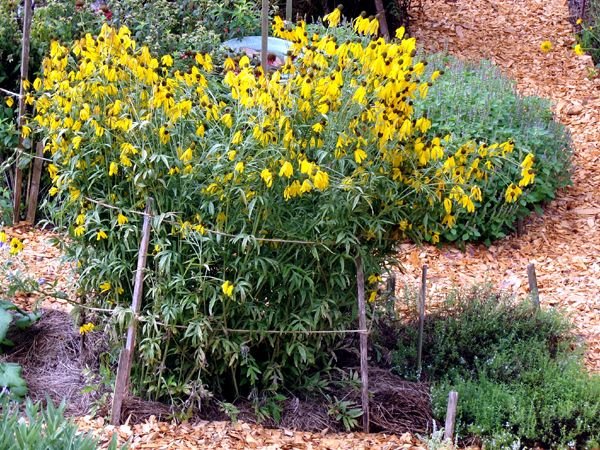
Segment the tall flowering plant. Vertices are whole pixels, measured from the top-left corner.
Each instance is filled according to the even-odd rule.
[[[370,278],[370,297],[374,300],[377,280],[399,237],[418,238],[454,224],[457,210],[474,213],[481,196],[479,185],[512,147],[510,143],[470,144],[449,154],[441,138],[427,138],[430,120],[414,115],[413,98],[426,96],[439,71],[426,80],[426,62],[414,60],[416,40],[399,38],[389,43],[375,37],[376,23],[360,17],[353,40],[339,43],[332,33],[310,34],[303,22],[291,27],[276,18],[273,33],[294,42],[288,57],[280,69],[266,75],[245,56],[228,58],[218,63],[208,54],[196,54],[195,63],[186,73],[173,69],[173,56],[154,57],[146,47],[137,47],[126,27],[116,30],[104,25],[98,37],[86,36],[68,49],[55,41],[44,64],[44,76],[33,83],[38,91],[35,122],[45,130],[55,218],[70,235],[66,249],[79,261],[81,289],[96,303],[126,313],[131,292],[141,212],[149,195],[155,199],[150,265],[146,275],[147,294],[141,318],[140,355],[134,386],[155,398],[191,398],[199,395],[206,383],[214,391],[243,394],[255,389],[277,390],[299,386],[316,367],[327,367],[338,335],[311,331],[340,331],[350,326],[354,316],[355,276],[354,257],[362,255]],[[411,223],[414,195],[444,209],[441,223]],[[520,195],[519,179],[506,187],[506,201],[515,201]],[[533,182],[533,176],[523,175],[521,186]]]

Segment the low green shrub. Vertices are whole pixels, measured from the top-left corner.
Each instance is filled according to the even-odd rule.
[[[482,200],[478,205],[478,213],[464,218],[459,226],[451,228],[440,228],[441,238],[450,241],[483,241],[488,244],[513,230],[517,220],[527,216],[533,211],[540,213],[543,202],[553,199],[557,190],[570,184],[570,140],[564,126],[554,121],[549,101],[535,97],[523,97],[517,93],[513,82],[501,74],[500,70],[488,62],[466,63],[447,56],[428,57],[431,70],[444,70],[443,74],[431,88],[428,96],[424,99],[415,99],[416,110],[421,114],[426,114],[432,122],[431,136],[452,136],[452,141],[460,143],[471,140],[479,143],[513,141],[515,146],[514,152],[507,155],[507,163],[497,167],[483,187]],[[522,171],[519,162],[529,153],[536,155],[534,164],[535,182],[516,203],[505,203],[504,193],[505,179],[514,179]],[[431,209],[427,212],[428,218],[416,219],[417,224],[424,220],[442,221]]]
[[[4,397],[0,395],[0,447],[4,450],[95,450],[100,447],[98,441],[90,434],[82,434],[74,423],[64,417],[65,403],[55,407],[49,399],[46,407],[42,408],[39,403],[34,403],[28,399],[25,403],[24,416],[21,412],[21,407],[16,403],[10,402]],[[116,434],[107,448],[113,450],[117,450]],[[126,445],[120,448],[125,449]]]
[[[587,374],[569,323],[554,311],[534,310],[530,302],[518,302],[484,287],[476,287],[470,291],[453,293],[436,313],[429,315],[425,321],[424,334],[422,378],[432,383],[432,394],[435,417],[442,422],[444,417],[448,392],[453,389],[459,393],[457,432],[461,439],[473,437],[483,440],[486,448],[510,448],[539,445],[545,448],[594,448],[600,440],[600,376]],[[405,378],[417,378],[416,346],[417,342],[417,320],[395,327],[396,350],[391,353],[393,370]],[[390,338],[388,329],[385,346],[389,348]],[[383,345],[383,335],[378,344]]]
[[[600,377],[588,375],[578,359],[566,357],[556,360],[539,348],[522,348],[521,360],[534,359],[525,370],[506,367],[519,373],[515,380],[500,380],[483,370],[474,378],[464,378],[446,379],[434,385],[432,393],[435,415],[440,419],[444,417],[448,392],[453,389],[459,393],[459,402],[456,431],[461,437],[480,435],[487,449],[513,448],[515,441],[530,448],[536,445],[545,448],[598,448],[600,441]]]
[[[570,324],[554,311],[543,310],[535,312],[531,302],[517,302],[508,295],[499,293],[486,286],[475,286],[471,290],[457,291],[450,294],[443,305],[434,313],[427,315],[424,326],[424,338],[422,362],[423,377],[429,380],[438,380],[449,374],[465,377],[471,377],[478,373],[482,365],[490,364],[499,358],[514,358],[508,365],[515,368],[530,363],[517,349],[521,351],[523,345],[535,345],[547,348],[555,355],[574,345]],[[394,370],[400,375],[410,379],[416,377],[416,357],[417,321],[416,317],[411,321],[397,328],[397,347],[393,357]],[[512,375],[508,374],[503,379],[511,379]]]

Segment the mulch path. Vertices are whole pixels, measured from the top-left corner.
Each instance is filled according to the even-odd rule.
[[[448,247],[401,245],[399,256],[405,272],[398,276],[402,285],[418,285],[422,264],[428,264],[429,298],[439,299],[454,286],[489,281],[498,287],[523,295],[528,295],[527,264],[535,263],[542,306],[561,308],[570,314],[578,331],[588,344],[586,364],[591,371],[600,373],[600,80],[587,78],[593,66],[589,56],[577,57],[572,50],[575,40],[565,0],[422,0],[423,8],[413,12],[412,30],[421,45],[431,51],[445,50],[464,59],[491,59],[508,75],[516,80],[519,93],[552,98],[556,118],[571,130],[574,147],[574,186],[560,193],[555,201],[546,207],[543,217],[534,216],[526,221],[524,234],[503,239],[488,248],[482,245],[468,245],[464,252]],[[117,427],[107,426],[102,419],[79,418],[80,425],[106,437],[116,431],[120,438],[132,442],[132,448],[172,449],[176,448],[351,449],[422,449],[422,444],[408,434],[402,436],[310,433],[287,430],[271,430],[245,423],[207,422],[191,425],[186,423],[177,426],[152,419],[142,424]],[[49,284],[56,281],[59,288],[72,295],[73,277],[71,268],[61,261],[59,251],[49,243],[52,233],[16,227],[8,233],[24,239],[26,247],[16,267]],[[69,309],[64,301],[46,298],[43,306],[58,309]],[[39,296],[17,297],[17,303],[29,307]],[[546,55],[538,49],[544,39],[552,42],[553,50]]]

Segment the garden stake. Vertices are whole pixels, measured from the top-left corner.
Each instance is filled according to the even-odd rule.
[[[20,87],[18,109],[18,127],[21,132],[25,119],[25,110],[26,106],[25,99],[25,81],[28,77],[29,56],[30,48],[30,33],[32,13],[32,0],[24,0],[23,25],[22,48],[21,56]],[[15,225],[19,223],[20,215],[20,207],[22,192],[22,170],[19,166],[20,153],[23,149],[23,139],[21,134],[19,138],[19,149],[16,155],[15,162],[15,172],[13,196],[13,222]]]
[[[131,308],[133,312],[133,316],[127,330],[127,337],[125,346],[120,354],[112,405],[111,422],[114,425],[120,425],[122,404],[124,399],[128,394],[129,388],[129,383],[133,354],[135,347],[135,337],[137,325],[137,318],[141,304],[143,289],[144,272],[146,264],[147,254],[150,238],[151,215],[153,200],[152,198],[148,198],[146,203],[145,214],[143,222],[142,233],[134,282],[134,288]]]
[[[422,354],[423,340],[424,328],[425,312],[426,290],[426,282],[428,265],[424,265],[422,269],[421,290],[420,288],[419,303],[418,305],[419,309],[419,320],[418,343],[417,366],[417,371],[418,377],[420,380],[422,369]]]
[[[43,145],[41,141],[36,144],[36,159],[34,157],[30,188],[28,190],[27,209],[26,222],[30,225],[34,225],[37,208],[41,175],[43,163]]]
[[[453,439],[456,415],[457,410],[458,394],[456,391],[450,391],[448,399],[448,403],[446,417],[445,422],[444,441],[448,440],[452,443]]]
[[[376,11],[380,27],[381,33],[386,41],[389,41],[390,37],[386,16],[384,5],[382,0],[375,0]]]
[[[292,20],[292,8],[293,0],[286,0],[286,21],[291,22]]]
[[[369,402],[368,379],[368,363],[367,356],[368,334],[366,320],[365,284],[361,255],[357,256],[355,261],[357,272],[358,304],[360,337],[360,359],[361,381],[361,394],[363,430],[365,433],[369,433]]]
[[[268,48],[268,18],[269,0],[262,0],[261,21],[261,65],[265,79],[266,79],[267,75]]]
[[[535,266],[532,262],[527,266],[527,270],[530,292],[531,292],[532,300],[534,306],[537,311],[540,307],[539,292],[537,283],[537,279],[535,270]]]

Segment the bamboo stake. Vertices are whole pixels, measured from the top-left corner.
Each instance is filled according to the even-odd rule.
[[[153,199],[148,197],[145,212],[146,214],[143,221],[142,233],[134,282],[134,288],[132,302],[133,317],[128,327],[127,332],[126,344],[120,355],[114,391],[111,418],[112,425],[120,425],[122,404],[124,399],[129,393],[129,382],[133,355],[135,348],[135,341],[137,325],[137,317],[140,310],[143,290],[144,272],[146,264],[147,254],[150,239],[151,215],[153,203]]]
[[[420,291],[418,308],[419,316],[418,346],[417,363],[417,375],[420,380],[422,369],[422,350],[423,344],[424,326],[425,314],[426,292],[426,285],[428,265],[424,265],[422,269],[421,286]]]
[[[530,263],[527,267],[527,270],[529,286],[532,297],[532,301],[535,308],[538,309],[540,308],[539,290],[538,289],[536,273],[534,264]]]
[[[445,422],[444,441],[448,440],[451,442],[453,441],[455,424],[456,415],[457,411],[458,393],[455,391],[450,391],[448,399],[448,403],[446,417]]]
[[[269,0],[262,0],[261,19],[261,66],[266,80],[267,74],[268,48],[268,24]]]
[[[26,103],[25,102],[25,82],[28,77],[28,73],[30,46],[30,33],[32,13],[32,0],[24,0],[23,28],[21,61],[19,101],[18,106],[18,129],[21,130],[24,124]],[[19,166],[19,157],[23,147],[22,136],[19,139],[19,146],[15,160],[15,173],[13,191],[13,223],[18,224],[20,217],[20,208],[22,193],[22,183],[23,175],[22,170]]]
[[[355,260],[357,275],[358,301],[359,322],[360,336],[360,359],[361,381],[361,399],[363,415],[362,414],[363,430],[365,433],[369,433],[369,424],[370,420],[369,413],[369,407],[368,356],[368,335],[366,319],[365,284],[363,266],[361,257],[357,256]]]

